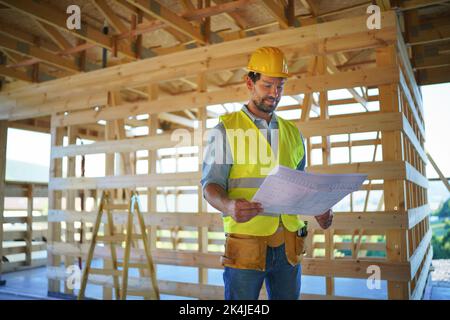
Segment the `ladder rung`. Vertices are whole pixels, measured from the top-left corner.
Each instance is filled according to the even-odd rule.
[[[148,264],[142,263],[128,263],[128,267],[131,268],[147,269],[147,270],[149,269]],[[117,265],[119,267],[123,267],[123,262],[118,262]]]
[[[97,236],[96,240],[102,242],[121,242],[126,240],[125,235],[123,234],[116,234],[118,235]]]
[[[141,296],[146,297],[150,299],[156,299],[156,294],[152,291],[143,291],[131,290],[133,291],[127,290],[127,295],[134,296]]]
[[[106,275],[112,275],[121,276],[122,272],[119,270],[109,269],[105,269],[91,268],[90,271],[91,274]]]
[[[106,206],[105,205],[105,209],[114,210],[127,210],[129,209],[129,205],[127,204],[110,204]]]
[[[104,242],[122,242],[126,241],[126,235],[124,234],[115,234],[117,235],[97,236],[97,241]],[[132,234],[131,237],[132,240],[142,240],[142,235],[138,234]]]

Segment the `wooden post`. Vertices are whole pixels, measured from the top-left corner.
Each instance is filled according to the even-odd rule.
[[[75,244],[75,229],[74,222],[66,222],[66,243]],[[75,210],[75,203],[76,191],[72,190],[65,191],[66,197],[66,210]],[[75,169],[76,161],[76,157],[68,157],[67,168],[67,177],[75,177],[76,173],[76,167]],[[74,126],[70,126],[67,128],[68,144],[71,145],[75,145],[77,137],[77,128]],[[65,256],[64,262],[66,268],[70,266],[75,264],[75,258],[71,256]],[[73,294],[73,289],[69,289],[65,283],[64,290],[66,294]]]
[[[7,137],[8,127],[8,121],[0,121],[0,285],[5,285],[4,281],[1,280],[2,270],[3,246],[3,232],[4,210],[5,184],[6,164]]]
[[[386,253],[388,261],[397,262],[408,262],[408,243],[407,232],[403,230],[386,230]],[[383,188],[385,211],[392,211],[405,212],[405,180],[385,180]],[[396,131],[383,131],[381,139],[382,147],[383,161],[404,161],[402,132],[398,130]],[[399,100],[400,94],[397,84],[379,85],[380,112],[401,112]],[[409,299],[410,295],[410,282],[388,281],[388,299]],[[394,46],[376,49],[376,59],[378,67],[387,66],[398,66],[396,58],[396,51]]]
[[[115,153],[109,153],[105,155],[105,176],[114,176],[115,172]],[[105,141],[114,140],[115,138],[114,121],[107,121],[105,128]],[[103,289],[103,300],[112,300],[112,289],[104,286]],[[112,269],[112,265],[111,261],[104,259],[103,262],[105,268]],[[110,235],[108,223],[103,225],[105,235]],[[112,202],[115,194],[114,189],[110,189],[109,192]],[[109,99],[114,99],[111,97],[112,93],[108,93]],[[111,100],[110,101],[111,105]]]
[[[48,244],[61,241],[61,222],[49,222],[48,231]],[[48,206],[49,210],[61,210],[61,203],[62,191],[52,190],[49,187],[48,200]],[[52,124],[51,129],[51,149],[63,145],[64,132],[63,127],[56,127]],[[49,179],[62,177],[62,158],[51,158],[50,165]],[[57,254],[52,254],[49,250],[47,253],[47,265],[50,267],[59,267],[61,262],[61,256]],[[48,280],[48,292],[60,293],[60,280]],[[52,118],[57,116],[53,113]]]
[[[157,212],[157,187],[151,187],[147,189],[147,210],[148,214]],[[148,174],[156,174],[157,160],[157,150],[148,150]],[[158,127],[158,119],[157,114],[149,114],[148,123],[148,136],[156,136]],[[157,234],[157,226],[152,225],[148,233],[149,243],[150,250],[156,250]],[[148,86],[148,90],[149,100],[153,101],[158,99],[158,86],[156,83]],[[155,270],[157,267],[155,264]]]
[[[333,231],[330,227],[330,229],[324,231],[325,237],[325,258],[329,260],[334,259],[334,250]],[[321,136],[322,142],[322,165],[327,166],[331,164],[330,157],[331,155],[330,138],[327,134],[327,136]],[[321,91],[319,99],[320,111],[320,120],[329,119],[328,100],[328,91]],[[320,55],[317,59],[317,72],[320,76],[327,73],[327,62],[326,57]],[[326,277],[326,295],[334,295],[334,277]]]
[[[32,253],[33,249],[32,248],[33,234],[32,230],[33,218],[33,185],[29,183],[27,193],[27,213],[26,226],[27,230],[26,235],[26,244],[25,259],[25,263],[27,266],[31,266],[32,262]]]
[[[202,169],[203,149],[203,135],[206,131],[206,106],[205,106],[198,109],[198,127],[195,133],[197,135],[198,149],[198,163],[199,173]],[[208,252],[208,227],[198,227],[198,246],[199,252],[206,253]],[[200,215],[205,213],[207,208],[206,201],[203,197],[200,183],[198,186],[198,211]],[[199,92],[203,92],[207,91],[206,82],[206,74],[204,73],[199,74],[197,79],[198,89]],[[204,268],[199,268],[199,284],[207,284],[208,280],[208,269]]]

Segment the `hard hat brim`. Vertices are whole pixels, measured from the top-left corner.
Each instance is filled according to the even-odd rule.
[[[289,76],[289,74],[287,73],[283,73],[277,72],[279,73],[262,72],[261,71],[247,68],[248,72],[252,72],[259,73],[263,75],[271,77],[284,78],[288,78]]]

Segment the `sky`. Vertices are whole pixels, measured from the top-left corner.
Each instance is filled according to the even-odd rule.
[[[425,147],[445,176],[446,177],[450,177],[450,97],[450,83],[442,84],[422,86],[422,90],[425,127]],[[428,177],[431,178],[438,177],[437,173],[435,172],[430,163],[428,163],[426,168]]]

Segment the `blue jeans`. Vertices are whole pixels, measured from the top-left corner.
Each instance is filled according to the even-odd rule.
[[[223,275],[225,290],[225,300],[257,300],[264,280],[265,282],[269,300],[299,300],[301,284],[301,264],[294,267],[287,261],[285,251],[285,244],[275,248],[268,247],[267,250],[265,271],[252,270],[224,267],[224,271]]]

